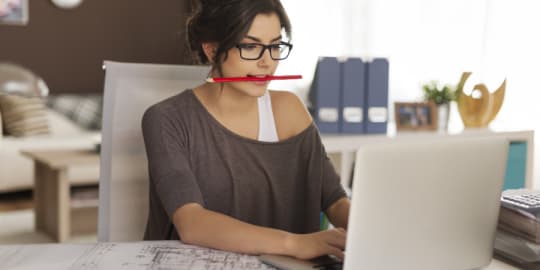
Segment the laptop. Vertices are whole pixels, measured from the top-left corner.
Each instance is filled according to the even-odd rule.
[[[357,151],[351,204],[343,269],[348,270],[368,269],[387,270],[412,270],[435,269],[442,270],[477,269],[489,265],[492,257],[501,194],[506,170],[509,142],[503,138],[446,138],[420,142],[408,140],[395,141],[364,146]],[[324,269],[320,262],[304,261],[284,256],[262,255],[259,260],[281,269]],[[328,263],[331,269],[337,269],[334,264]]]

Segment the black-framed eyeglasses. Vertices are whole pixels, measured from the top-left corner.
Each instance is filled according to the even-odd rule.
[[[258,43],[241,43],[235,46],[239,49],[241,59],[247,60],[257,60],[261,58],[267,49],[270,53],[271,58],[274,60],[283,60],[288,57],[293,46],[292,44],[285,42],[279,42],[281,43],[266,45]]]

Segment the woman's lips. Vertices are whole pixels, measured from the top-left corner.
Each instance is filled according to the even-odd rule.
[[[248,74],[247,77],[251,77],[262,78],[266,78],[270,76],[266,74],[264,74],[254,75]]]
[[[259,78],[263,79],[268,77],[271,75],[265,74],[248,74],[247,77],[252,77]],[[263,80],[259,81],[253,81],[254,84],[258,86],[263,86],[268,84],[269,82],[269,80]]]

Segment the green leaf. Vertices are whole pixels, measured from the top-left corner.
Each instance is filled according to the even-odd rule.
[[[429,101],[433,102],[438,105],[444,104],[448,103],[457,99],[456,92],[456,87],[448,84],[444,85],[439,84],[439,82],[435,80],[429,82],[422,85],[422,89],[424,96],[425,101]]]

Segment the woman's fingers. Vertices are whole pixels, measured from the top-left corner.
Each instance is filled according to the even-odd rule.
[[[330,245],[328,246],[327,247],[327,253],[328,255],[332,255],[342,260],[344,259],[344,254],[343,250],[339,249]]]
[[[316,233],[303,235],[299,236],[296,241],[297,243],[294,249],[294,257],[301,259],[309,259],[324,255],[332,255],[342,260],[344,257],[344,250],[346,242],[346,231],[338,228],[325,231],[321,231]]]
[[[344,230],[334,229],[330,231],[328,231],[326,242],[331,245],[342,250],[345,248],[346,242],[346,233]]]

